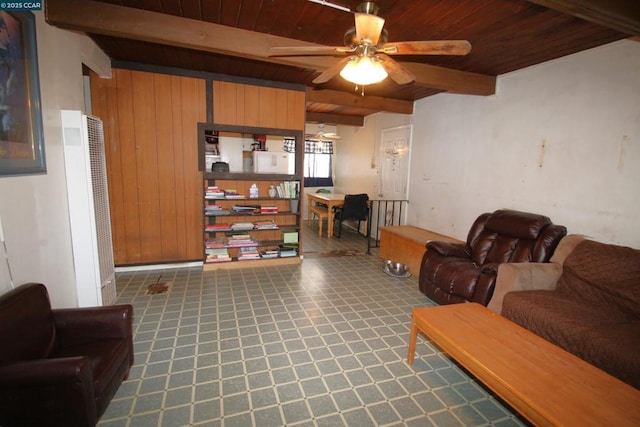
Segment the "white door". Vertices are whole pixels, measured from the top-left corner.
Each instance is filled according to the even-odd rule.
[[[380,178],[378,199],[380,200],[379,205],[374,208],[372,221],[380,226],[404,224],[406,215],[406,203],[401,201],[407,199],[412,125],[406,125],[382,130],[380,161]]]
[[[403,126],[382,130],[381,152],[380,155],[381,160],[380,181],[380,191],[379,198],[386,200],[405,200],[407,196],[411,139],[412,125]]]

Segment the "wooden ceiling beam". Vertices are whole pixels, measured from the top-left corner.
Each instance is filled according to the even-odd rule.
[[[200,21],[166,14],[90,0],[48,0],[45,4],[45,17],[49,24],[65,29],[136,40],[197,50],[322,71],[335,64],[337,58],[318,56],[282,57],[269,57],[270,48],[280,46],[318,46],[317,44]],[[436,89],[458,93],[485,95],[495,93],[495,77],[432,66],[427,64],[403,63],[410,66],[412,71],[416,76],[416,84]]]
[[[311,88],[307,88],[306,95],[306,101],[320,103],[338,105],[371,110],[407,114],[413,114],[413,101],[409,101],[373,96],[363,96],[356,94],[333,90],[318,90]]]
[[[309,123],[322,123],[334,125],[338,125],[355,126],[360,127],[364,126],[364,117],[360,116],[343,115],[337,114],[314,112],[307,112],[305,121]]]
[[[599,25],[619,31],[623,33],[636,36],[640,35],[640,2],[637,0],[529,0],[530,2],[567,14],[574,16]]]

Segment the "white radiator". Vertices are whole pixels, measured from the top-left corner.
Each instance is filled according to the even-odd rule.
[[[81,111],[62,110],[62,119],[66,179],[78,303],[79,307],[110,305],[116,301],[116,287],[108,193],[102,121],[96,117],[84,115]]]

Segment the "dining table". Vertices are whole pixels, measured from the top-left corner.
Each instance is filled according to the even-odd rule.
[[[345,194],[335,193],[307,193],[308,203],[308,211],[309,219],[311,214],[311,208],[316,204],[327,205],[328,228],[327,233],[327,238],[332,238],[333,236],[334,213],[333,208],[341,206],[344,204]]]

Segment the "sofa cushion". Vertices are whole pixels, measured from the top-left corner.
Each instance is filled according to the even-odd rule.
[[[557,291],[591,305],[597,305],[600,309],[619,310],[640,320],[640,250],[621,246],[611,245],[589,240],[585,240],[577,246],[571,254],[565,259],[563,273],[558,282]]]
[[[0,353],[0,364],[5,364],[17,361],[47,358],[55,341],[55,329],[48,294],[44,285],[32,283],[14,289],[0,296],[0,343],[13,343],[9,346],[5,346]]]
[[[576,302],[575,297],[554,291],[537,290],[506,293],[504,299],[502,315],[539,336],[559,346],[616,377],[640,389],[640,360],[637,356],[640,352],[640,321],[620,311],[604,309],[600,306]]]

